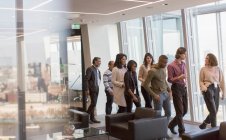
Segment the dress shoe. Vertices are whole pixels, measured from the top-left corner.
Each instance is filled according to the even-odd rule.
[[[208,124],[204,122],[200,125],[199,126],[200,129],[205,129],[207,125]]]
[[[174,129],[174,127],[169,127],[168,125],[168,127],[170,130],[172,134],[177,134],[177,133]]]
[[[167,140],[171,140],[174,139],[167,134],[167,136],[165,137]]]
[[[94,122],[90,120],[89,119],[89,124],[94,124]]]
[[[94,123],[99,123],[101,122],[95,119],[90,120]]]
[[[185,132],[181,132],[180,134],[179,132],[179,137],[183,137],[182,136],[184,133]]]

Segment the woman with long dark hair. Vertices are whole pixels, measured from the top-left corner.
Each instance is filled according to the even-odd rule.
[[[216,127],[217,123],[217,119],[216,116],[218,111],[219,103],[219,95],[221,89],[222,93],[222,99],[223,99],[225,94],[225,90],[224,83],[225,85],[223,73],[219,67],[218,68],[218,63],[216,58],[214,54],[210,53],[206,55],[205,62],[205,66],[203,67],[202,68],[200,72],[200,88],[202,92],[209,114],[203,122],[199,127],[201,129],[205,129],[207,125],[207,124],[211,124],[211,127]]]
[[[137,107],[141,107],[139,93],[138,89],[138,85],[136,70],[137,64],[134,60],[130,60],[127,65],[127,72],[126,72],[124,77],[125,91],[124,90],[125,96],[127,107],[127,112],[131,112],[132,110],[133,102],[136,106]]]
[[[126,68],[126,64],[127,56],[125,54],[121,53],[120,53],[116,55],[116,58],[114,66],[115,66],[112,71],[112,79],[113,89],[114,101],[118,106],[119,108],[117,113],[127,112],[126,111],[126,103],[124,93],[125,88],[124,81],[124,75],[127,70]]]
[[[149,53],[146,53],[144,59],[143,64],[140,66],[138,78],[141,83],[141,91],[145,101],[145,107],[150,108],[152,108],[152,96],[150,96],[148,92],[147,92],[143,86],[143,84],[148,74],[148,72],[151,68],[154,62],[153,56]]]

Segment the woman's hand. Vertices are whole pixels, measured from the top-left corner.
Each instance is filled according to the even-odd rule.
[[[204,85],[203,84],[200,88],[202,92],[206,92],[207,91],[207,87]]]
[[[133,101],[138,102],[139,101],[137,97],[134,95],[133,97]]]

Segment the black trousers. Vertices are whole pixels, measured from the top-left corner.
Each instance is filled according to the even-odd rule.
[[[113,101],[113,97],[112,94],[111,96],[109,92],[105,90],[107,100],[106,105],[105,111],[107,115],[110,114],[111,114]]]
[[[176,115],[169,124],[169,127],[176,127],[174,126],[178,125],[178,129],[179,133],[184,133],[185,131],[183,119],[183,116],[187,113],[188,109],[188,103],[187,94],[187,90],[185,86],[180,84],[172,84],[171,89],[172,90],[173,102],[176,113]]]
[[[117,113],[122,113],[126,112],[127,108],[122,106],[119,106],[118,104],[119,109],[118,109]]]
[[[216,115],[217,115],[219,104],[219,94],[220,90],[219,87],[214,88],[214,84],[211,84],[207,89],[207,91],[205,92],[203,92],[204,100],[206,104],[207,108],[209,112],[209,114],[204,121],[204,122],[208,124],[211,123],[211,127],[216,127],[217,123]]]
[[[147,92],[143,86],[141,86],[141,92],[144,98],[145,102],[145,107],[148,108],[152,108],[152,96]]]
[[[90,92],[90,96],[91,102],[90,106],[88,108],[87,113],[91,114],[90,115],[90,120],[93,120],[95,118],[94,115],[95,117],[94,113],[97,102],[99,92]]]
[[[133,101],[132,97],[129,95],[125,95],[126,105],[127,103],[126,111],[128,112],[132,112],[133,103],[134,103],[136,107],[141,107],[140,98],[138,102]],[[138,99],[140,97],[136,95]]]

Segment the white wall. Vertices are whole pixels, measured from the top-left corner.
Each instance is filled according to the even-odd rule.
[[[90,50],[91,60],[96,56],[101,58],[102,63],[100,67],[100,69],[102,76],[103,76],[104,71],[107,70],[108,66],[108,62],[111,60],[115,60],[115,57],[116,55],[119,51],[118,34],[117,30],[117,26],[116,24],[112,24],[110,25],[88,25],[89,46]],[[97,103],[97,115],[104,114],[105,114],[106,95],[105,95],[103,83],[103,77],[101,82],[99,95]],[[116,106],[114,104],[113,108],[113,112],[117,111],[116,110]]]

